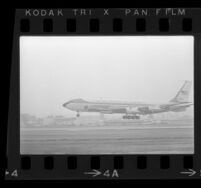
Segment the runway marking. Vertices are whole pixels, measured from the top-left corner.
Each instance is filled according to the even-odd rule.
[[[193,129],[195,127],[191,126],[193,127],[186,126],[168,127],[164,127],[160,126],[162,127],[83,127],[85,128],[81,127],[69,128],[68,127],[62,128],[28,128],[24,129],[26,128],[21,128],[21,131],[66,131],[64,130],[69,131],[77,131],[94,130],[130,130],[145,129],[143,130],[150,129],[187,129],[185,128],[189,129]]]

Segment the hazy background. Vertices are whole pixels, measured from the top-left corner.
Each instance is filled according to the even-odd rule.
[[[62,107],[62,104],[72,99],[78,98],[94,100],[119,100],[149,102],[157,103],[162,102],[166,102],[175,96],[178,91],[185,80],[193,80],[193,37],[189,36],[162,36],[158,37],[154,36],[117,36],[79,37],[75,36],[57,37],[23,37],[20,37],[20,109],[21,113],[27,113],[41,117],[49,115],[71,115],[75,116],[75,112],[72,112]],[[190,99],[193,101],[193,92]]]

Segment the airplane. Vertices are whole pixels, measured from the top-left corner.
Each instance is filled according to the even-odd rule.
[[[63,108],[64,107],[70,110],[78,112],[77,113],[76,117],[80,117],[80,112],[98,112],[102,114],[126,114],[121,118],[126,119],[140,119],[140,116],[149,115],[166,112],[182,112],[184,111],[194,103],[190,102],[189,101],[189,97],[191,86],[192,85],[191,81],[185,81],[184,83],[174,98],[172,98],[169,102],[162,104],[150,104],[138,102],[133,102],[111,101],[88,101],[81,99],[74,99],[67,102],[63,104]]]

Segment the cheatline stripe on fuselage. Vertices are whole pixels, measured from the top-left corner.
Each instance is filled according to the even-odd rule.
[[[153,104],[149,104],[140,102],[128,102],[124,101],[126,102],[121,101],[123,102],[117,101],[116,102],[114,101],[109,102],[111,101],[84,101],[82,102],[77,102],[79,103],[83,103],[97,105],[118,105],[127,106],[131,106],[135,105],[142,106],[146,105],[147,106],[153,106]]]

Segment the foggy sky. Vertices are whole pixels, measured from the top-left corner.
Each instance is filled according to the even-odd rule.
[[[36,37],[24,36],[20,38],[20,107],[21,113],[29,113],[38,116],[76,114],[64,108],[62,104],[72,99],[79,98],[93,100],[109,100],[132,101],[160,103],[161,102],[167,102],[174,97],[184,82],[184,80],[193,80],[193,45],[194,41],[192,36],[157,36],[117,36],[79,37],[75,36],[57,37]]]

